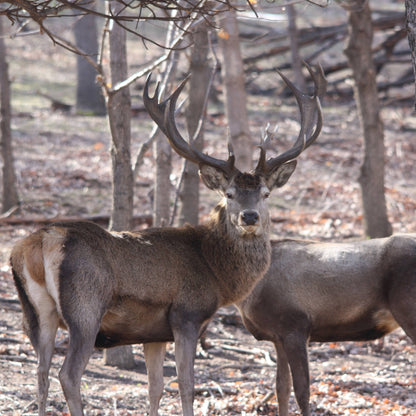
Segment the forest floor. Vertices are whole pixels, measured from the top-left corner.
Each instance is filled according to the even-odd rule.
[[[105,118],[51,111],[48,100],[36,94],[37,82],[58,99],[65,99],[74,83],[73,59],[57,48],[43,50],[47,60],[40,71],[31,72],[28,63],[38,59],[29,42],[19,42],[11,49],[11,70],[14,92],[13,133],[15,160],[22,203],[20,212],[0,218],[0,416],[36,414],[36,358],[28,339],[21,330],[21,311],[12,279],[8,259],[12,244],[47,222],[57,218],[87,218],[110,215],[111,163],[109,153],[109,135]],[[362,138],[354,102],[324,100],[325,125],[318,142],[300,157],[297,170],[287,185],[270,197],[274,237],[289,237],[336,241],[362,238],[362,221],[358,177],[362,154]],[[311,404],[315,415],[414,415],[416,411],[416,348],[401,330],[396,330],[381,342],[312,344],[310,348]],[[199,346],[195,366],[196,382],[195,415],[275,415],[278,407],[274,396],[275,354],[271,343],[257,341],[243,328],[232,306],[219,311],[208,328],[207,339],[212,348],[204,352]],[[395,232],[416,232],[416,121],[411,102],[391,104],[384,101],[382,114],[385,126],[386,160],[386,195],[389,217]],[[141,346],[134,346],[136,367],[130,371],[104,366],[101,351],[94,352],[82,380],[82,392],[86,415],[145,415],[147,411],[146,374]],[[279,122],[283,149],[297,132],[296,111],[294,104],[278,97],[252,95],[248,98],[252,132],[258,132],[268,121]],[[56,343],[56,353],[52,364],[48,415],[68,415],[57,374],[63,361],[67,338],[65,332],[59,332]],[[135,182],[135,215],[150,214],[153,173],[153,156],[149,151]],[[165,367],[166,390],[161,402],[161,416],[180,414],[173,346],[169,344]],[[224,154],[225,119],[222,113],[208,117],[206,150],[212,154]],[[133,154],[150,132],[151,122],[144,113],[137,113],[132,122]],[[202,189],[201,220],[206,217],[215,200],[211,194]],[[181,162],[174,156],[173,187],[177,183]],[[292,396],[291,414],[300,415]]]

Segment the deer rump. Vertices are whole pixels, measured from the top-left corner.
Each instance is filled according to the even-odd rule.
[[[258,340],[268,340],[274,343],[278,357],[278,374],[276,378],[276,393],[279,403],[279,415],[287,416],[290,387],[289,365],[296,397],[303,416],[309,416],[309,377],[307,347],[307,342],[362,341],[374,340],[381,337],[400,326],[416,345],[416,234],[404,234],[385,238],[349,243],[320,243],[307,241],[283,240],[272,242],[272,260],[269,270],[248,297],[238,304],[245,326]]]

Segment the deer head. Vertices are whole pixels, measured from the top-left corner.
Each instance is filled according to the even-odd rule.
[[[169,140],[172,147],[178,154],[186,159],[199,165],[199,173],[205,185],[210,189],[220,192],[224,198],[222,203],[227,206],[227,210],[230,214],[230,220],[240,234],[260,234],[263,230],[262,218],[268,218],[267,207],[264,202],[269,196],[272,189],[284,185],[295,170],[297,157],[317,139],[322,127],[322,112],[320,104],[320,99],[326,90],[326,81],[321,66],[316,73],[307,65],[308,70],[315,84],[315,90],[312,97],[298,90],[279,70],[279,74],[295,96],[300,110],[301,126],[299,135],[294,144],[290,149],[275,157],[266,160],[266,145],[269,140],[267,133],[261,140],[259,161],[253,172],[247,173],[240,172],[235,166],[235,158],[231,143],[228,141],[228,160],[221,160],[203,153],[194,147],[183,138],[176,125],[175,118],[175,111],[177,100],[189,77],[185,79],[164,102],[159,100],[160,84],[157,84],[153,97],[149,97],[149,88],[151,73],[147,78],[143,94],[144,104],[149,114]]]

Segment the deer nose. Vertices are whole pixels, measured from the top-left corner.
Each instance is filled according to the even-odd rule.
[[[254,225],[258,222],[259,218],[259,213],[255,210],[246,210],[242,212],[241,211],[240,217],[242,222],[248,226]]]

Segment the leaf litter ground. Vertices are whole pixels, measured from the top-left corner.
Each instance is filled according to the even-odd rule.
[[[31,415],[36,413],[36,356],[21,328],[21,314],[8,263],[9,252],[15,242],[40,226],[44,218],[85,217],[109,214],[111,183],[108,130],[105,119],[50,112],[47,101],[40,100],[30,104],[15,104],[13,123],[15,154],[22,205],[18,218],[29,220],[11,223],[9,217],[0,220],[0,415]],[[274,236],[338,241],[362,238],[362,223],[359,188],[357,181],[362,153],[362,139],[353,102],[335,102],[325,101],[325,126],[318,143],[301,156],[296,172],[288,184],[271,198]],[[339,343],[310,345],[312,411],[317,415],[414,415],[416,408],[416,349],[402,331],[398,330],[376,343]],[[270,343],[256,341],[242,326],[232,307],[221,309],[208,328],[207,339],[211,346],[206,352],[199,347],[195,366],[196,382],[195,415],[275,415],[277,407],[274,395],[275,353]],[[395,232],[416,232],[416,182],[416,121],[410,104],[383,108],[386,148],[386,193],[389,215]],[[102,365],[102,352],[95,352],[82,379],[82,391],[86,415],[144,415],[147,411],[146,375],[141,346],[134,346],[136,366],[131,372]],[[253,96],[249,98],[253,132],[271,120],[279,122],[283,147],[288,146],[297,128],[295,107],[279,98]],[[56,343],[56,352],[51,371],[51,384],[48,406],[48,415],[68,415],[58,378],[58,371],[63,361],[67,338],[65,332],[59,332]],[[153,158],[149,152],[135,183],[135,214],[151,214],[151,187],[153,176]],[[166,391],[161,403],[161,415],[175,415],[181,413],[174,362],[174,350],[170,344],[165,364]],[[207,152],[219,154],[224,152],[224,115],[209,117],[207,125]],[[138,114],[132,122],[134,152],[149,133],[151,125],[145,114]],[[35,58],[24,43],[11,52],[13,61]],[[201,219],[205,218],[214,202],[213,196],[202,189]],[[181,162],[174,156],[173,186],[178,178]],[[50,61],[66,60],[60,52],[56,50],[48,56]],[[300,414],[292,397],[290,414]],[[14,80],[15,89],[22,82],[17,71]]]

